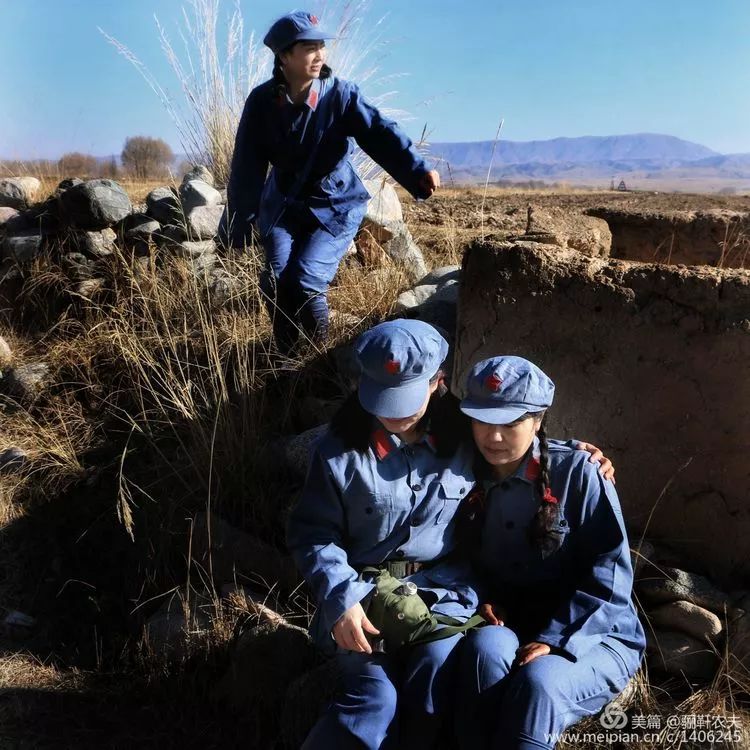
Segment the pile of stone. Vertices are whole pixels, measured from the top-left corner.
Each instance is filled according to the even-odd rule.
[[[70,177],[60,183],[52,196],[35,204],[40,187],[39,180],[29,177],[0,180],[0,277],[12,276],[17,264],[31,261],[47,248],[58,248],[62,265],[77,284],[76,292],[87,297],[103,287],[103,281],[97,278],[97,262],[113,253],[116,246],[138,257],[146,257],[157,251],[162,254],[171,254],[187,259],[196,275],[208,275],[214,293],[229,295],[227,273],[218,263],[216,236],[226,201],[226,192],[216,188],[213,176],[204,166],[197,166],[185,175],[179,187],[159,186],[147,195],[145,205],[133,206],[127,194],[117,182],[106,179],[82,180]],[[382,263],[388,257],[402,266],[410,279],[417,279],[427,273],[424,260],[403,220],[401,205],[394,189],[387,183],[368,181],[367,186],[373,196],[353,251],[370,260]]]
[[[397,298],[394,308],[394,313],[403,317],[418,319],[440,327],[449,332],[453,331],[455,327],[460,275],[460,266],[454,265],[437,268],[418,280],[414,287],[404,292]]]
[[[680,567],[680,560],[672,552],[645,541],[640,546],[635,544],[634,565],[636,572],[636,591],[647,636],[647,662],[652,669],[683,678],[693,683],[705,684],[712,680],[726,654],[730,660],[729,669],[750,670],[750,591],[741,590],[726,594],[708,578]]]
[[[400,264],[409,279],[413,282],[423,277],[428,271],[422,254],[404,221],[402,207],[395,189],[388,183],[382,180],[365,180],[364,184],[371,196],[361,228],[355,241],[356,249],[365,266],[382,266],[388,258]]]

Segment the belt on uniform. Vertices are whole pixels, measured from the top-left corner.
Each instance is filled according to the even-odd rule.
[[[412,575],[422,570],[433,566],[437,561],[424,562],[416,561],[405,561],[389,560],[381,563],[367,566],[369,568],[377,568],[381,570],[385,570],[396,578],[401,579]]]

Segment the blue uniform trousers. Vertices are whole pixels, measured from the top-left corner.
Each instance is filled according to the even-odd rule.
[[[616,651],[605,642],[598,644],[574,660],[567,656],[552,654],[539,657],[523,667],[511,667],[520,643],[513,630],[504,626],[487,626],[469,633],[461,645],[456,720],[456,732],[461,750],[534,750],[554,748],[558,737],[571,725],[587,716],[596,714],[622,691],[640,665],[640,653],[626,648]]]
[[[328,306],[326,293],[341,260],[356,234],[366,209],[366,205],[352,207],[348,212],[346,223],[335,235],[324,229],[311,211],[301,202],[294,202],[287,207],[278,223],[262,240],[267,266],[260,283],[273,321],[274,333],[278,349],[287,354],[297,341],[300,329],[313,341],[325,341],[328,327]]]
[[[448,638],[409,648],[397,655],[376,653],[372,654],[339,651],[335,656],[343,673],[342,691],[315,726],[303,745],[302,750],[397,750],[408,747],[412,750],[423,748],[432,750],[439,746],[444,720],[452,715],[459,653],[456,647],[464,636],[459,634]]]

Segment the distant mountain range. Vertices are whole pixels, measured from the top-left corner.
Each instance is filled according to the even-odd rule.
[[[635,187],[654,188],[713,189],[730,191],[750,191],[750,154],[720,154],[704,146],[667,135],[651,134],[634,134],[615,136],[590,136],[523,142],[499,140],[496,145],[491,141],[452,143],[432,143],[429,148],[429,156],[433,157],[444,181],[459,183],[484,183],[491,163],[490,181],[536,181],[599,185],[623,179]]]

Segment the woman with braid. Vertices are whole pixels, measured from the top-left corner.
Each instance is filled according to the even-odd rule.
[[[646,640],[631,597],[633,576],[628,540],[615,487],[589,461],[589,454],[557,442],[548,442],[544,423],[555,392],[553,383],[537,366],[520,357],[504,356],[481,361],[471,370],[460,410],[470,418],[477,454],[476,485],[465,506],[466,539],[487,589],[481,611],[491,625],[471,632],[462,645],[457,726],[461,749],[521,750],[552,748],[566,728],[586,716],[596,713],[621,692],[640,666]]]
[[[341,689],[327,706],[304,743],[302,750],[432,748],[446,732],[442,723],[452,710],[460,634],[429,643],[406,646],[392,652],[372,648],[379,635],[366,611],[376,587],[360,575],[371,565],[384,568],[405,582],[412,582],[433,613],[466,621],[479,605],[468,560],[457,554],[458,510],[474,486],[474,448],[467,421],[458,409],[458,401],[444,385],[444,366],[449,344],[435,328],[419,320],[391,320],[378,325],[361,335],[353,347],[360,374],[358,387],[345,402],[314,449],[304,489],[288,520],[287,545],[318,607],[310,631],[320,650],[336,661],[341,677]],[[612,474],[612,465],[595,446],[575,443],[601,470]]]

